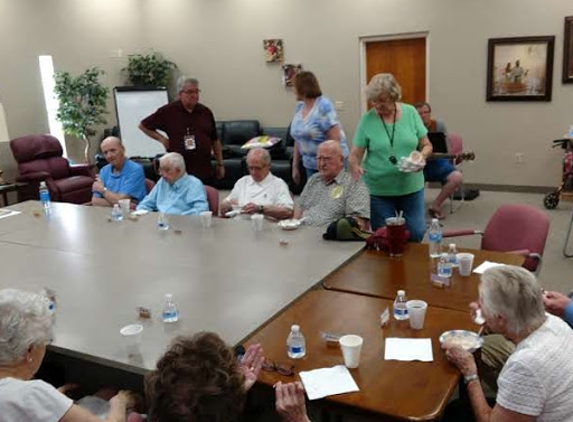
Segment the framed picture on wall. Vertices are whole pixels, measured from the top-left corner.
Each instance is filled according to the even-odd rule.
[[[563,67],[563,74],[562,79],[563,83],[573,83],[573,16],[565,17],[564,44]]]
[[[489,39],[488,48],[487,88],[486,95],[487,101],[551,101],[554,48],[555,36],[537,36],[533,37],[502,38]]]
[[[294,83],[294,77],[299,73],[302,71],[302,65],[300,64],[286,64],[282,66],[283,76],[283,83],[285,87],[292,87]]]
[[[265,56],[265,60],[267,63],[282,62],[284,58],[283,47],[283,43],[282,39],[263,39],[263,45]]]

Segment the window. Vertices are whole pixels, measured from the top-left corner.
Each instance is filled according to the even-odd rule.
[[[53,61],[51,55],[43,55],[39,57],[39,64],[42,83],[47,114],[50,134],[59,140],[63,150],[63,156],[67,158],[67,152],[65,142],[65,137],[61,123],[56,120],[56,116],[59,104],[54,91],[55,83]]]

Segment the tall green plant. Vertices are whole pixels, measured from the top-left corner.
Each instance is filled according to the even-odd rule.
[[[84,154],[86,162],[89,162],[90,138],[96,134],[95,126],[105,124],[107,120],[102,116],[107,113],[106,104],[110,91],[99,82],[99,76],[105,73],[100,69],[95,67],[88,69],[77,77],[72,76],[69,72],[55,72],[55,93],[59,102],[59,106],[56,119],[61,122],[65,133],[74,137],[82,139],[86,143]]]
[[[167,86],[172,76],[173,70],[177,68],[176,64],[164,58],[160,53],[153,52],[146,55],[137,54],[128,56],[128,66],[122,70],[127,73],[127,82],[137,86]]]

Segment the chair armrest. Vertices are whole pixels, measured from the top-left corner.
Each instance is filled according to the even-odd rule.
[[[51,177],[49,173],[44,171],[40,171],[36,172],[33,172],[18,176],[16,179],[17,182],[23,182],[28,183],[34,181],[43,181]]]
[[[442,233],[442,237],[446,238],[447,237],[455,237],[473,235],[479,235],[483,236],[483,232],[479,230],[467,229],[462,229],[458,230],[453,230],[445,231]]]
[[[537,257],[541,257],[537,254],[529,253],[531,252],[527,249],[520,249],[522,250],[518,250],[506,251],[506,253],[517,254],[515,255],[520,255],[527,258],[528,257],[535,257],[532,255],[537,255]]]
[[[82,176],[94,177],[95,179],[94,165],[88,164],[73,164],[69,166],[70,172],[70,176]]]

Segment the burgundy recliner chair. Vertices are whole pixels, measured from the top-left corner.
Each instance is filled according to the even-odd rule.
[[[65,202],[80,204],[90,201],[92,196],[92,187],[95,177],[92,166],[86,164],[70,165],[67,159],[62,157],[63,151],[59,142],[54,136],[38,134],[20,137],[10,141],[10,147],[14,157],[18,164],[18,173],[17,182],[23,182],[28,184],[19,188],[18,193],[18,201],[39,200],[39,182],[46,181],[52,201]]]

